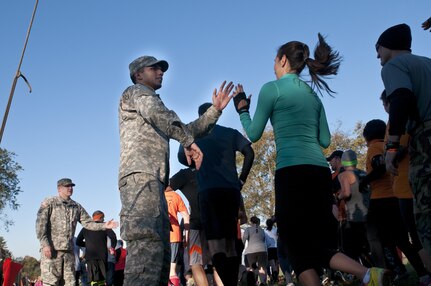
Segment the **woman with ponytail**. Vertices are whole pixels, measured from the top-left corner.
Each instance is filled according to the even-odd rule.
[[[254,143],[260,139],[269,119],[273,127],[277,151],[275,179],[276,215],[280,241],[287,252],[288,258],[302,285],[321,285],[317,270],[324,268],[332,268],[353,274],[363,281],[364,285],[382,285],[386,272],[382,269],[373,268],[368,269],[341,253],[337,252],[337,222],[332,213],[333,198],[331,188],[331,173],[322,150],[330,145],[330,134],[324,108],[319,96],[325,92],[332,96],[334,92],[325,81],[323,77],[337,74],[341,59],[338,53],[329,46],[322,35],[318,33],[318,41],[312,59],[308,45],[298,41],[291,41],[278,48],[274,63],[275,80],[264,84],[259,93],[256,110],[252,120],[249,111],[251,96],[246,97],[242,85],[238,84],[235,91],[234,103],[244,129],[249,139]],[[310,84],[303,80],[300,76],[306,66],[309,72]]]

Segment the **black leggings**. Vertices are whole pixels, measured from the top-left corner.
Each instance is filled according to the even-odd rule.
[[[414,209],[413,205],[414,205],[413,199],[398,199],[401,213],[401,215],[409,233],[412,243],[417,249],[422,249],[422,245],[417,231],[416,224],[414,216]]]
[[[276,170],[275,179],[276,211],[276,217],[281,243],[286,246],[288,258],[296,274],[299,275],[304,271],[310,269],[315,269],[328,268],[331,258],[336,254],[337,244],[337,222],[332,213],[332,189],[331,174],[329,168],[320,166],[310,165],[297,165]]]
[[[412,245],[409,240],[407,230],[402,219],[399,207],[399,203],[397,198],[394,197],[390,198],[374,199],[370,200],[370,205],[367,220],[367,231],[374,261],[382,261],[383,259],[381,250],[376,252],[374,247],[379,238],[380,239],[382,246],[391,249],[395,249],[396,246],[402,251],[418,274],[419,277],[427,274],[422,262],[418,254],[419,248]],[[380,267],[384,265],[376,265]]]
[[[343,251],[346,255],[355,260],[359,261],[362,255],[367,254],[369,250],[368,242],[367,237],[366,226],[365,222],[349,222],[343,226],[342,233],[343,237],[342,242]]]

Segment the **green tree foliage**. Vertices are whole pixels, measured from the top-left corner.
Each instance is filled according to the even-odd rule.
[[[40,267],[40,263],[36,258],[29,256],[25,256],[22,261],[18,262],[23,264],[23,267],[21,275],[24,277],[26,277],[32,281],[36,279],[40,276],[41,272]]]
[[[14,161],[15,154],[4,149],[0,148],[0,223],[8,230],[9,226],[13,225],[13,221],[8,218],[5,212],[6,207],[8,207],[12,210],[17,210],[19,206],[17,199],[18,194],[21,192],[19,184],[18,172],[22,170],[22,167],[18,163]]]
[[[243,187],[242,192],[246,211],[249,218],[254,215],[259,217],[264,220],[274,215],[275,209],[275,204],[274,181],[275,173],[276,153],[274,135],[272,129],[268,128],[264,132],[260,140],[252,144],[255,154],[255,159],[246,183]],[[363,122],[357,122],[353,131],[347,132],[341,130],[341,122],[337,122],[337,126],[331,135],[331,144],[328,148],[323,150],[325,156],[329,156],[333,151],[339,149],[343,150],[352,149],[357,153],[358,159],[358,168],[365,170],[366,144],[362,134],[364,126]],[[238,172],[241,172],[242,162],[242,156],[237,156],[237,162]]]
[[[258,216],[264,219],[268,218],[274,215],[275,205],[274,183],[275,169],[275,156],[276,154],[274,136],[271,128],[264,131],[264,132],[260,140],[252,144],[255,154],[255,159],[251,170],[247,180],[243,187],[242,192],[244,199],[244,204],[249,218],[254,215]],[[242,165],[242,159],[238,160],[239,172]],[[239,159],[241,156],[237,156]]]
[[[6,242],[4,238],[0,236],[0,259],[3,259],[8,257],[12,257],[12,253],[8,250]]]
[[[333,151],[338,150],[344,150],[351,149],[356,152],[358,160],[358,168],[364,170],[365,170],[366,155],[367,149],[365,140],[362,135],[365,124],[359,121],[355,125],[353,131],[346,132],[341,129],[342,123],[338,120],[335,130],[331,132],[331,144],[328,148],[323,150],[325,156],[329,156]]]

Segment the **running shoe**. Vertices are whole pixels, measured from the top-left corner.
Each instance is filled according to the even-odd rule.
[[[381,268],[373,267],[371,268],[370,269],[370,278],[369,282],[364,284],[364,286],[388,286],[390,285],[389,272],[388,270]]]
[[[180,280],[178,276],[170,276],[168,286],[179,286],[181,285]]]

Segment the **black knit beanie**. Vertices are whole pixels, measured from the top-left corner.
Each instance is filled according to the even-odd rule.
[[[411,51],[411,42],[412,40],[410,27],[406,24],[400,24],[389,28],[382,33],[378,39],[377,44],[386,48],[393,50],[406,50]]]
[[[202,115],[212,106],[212,103],[205,103],[201,105],[200,105],[198,109],[198,113],[200,117]]]

